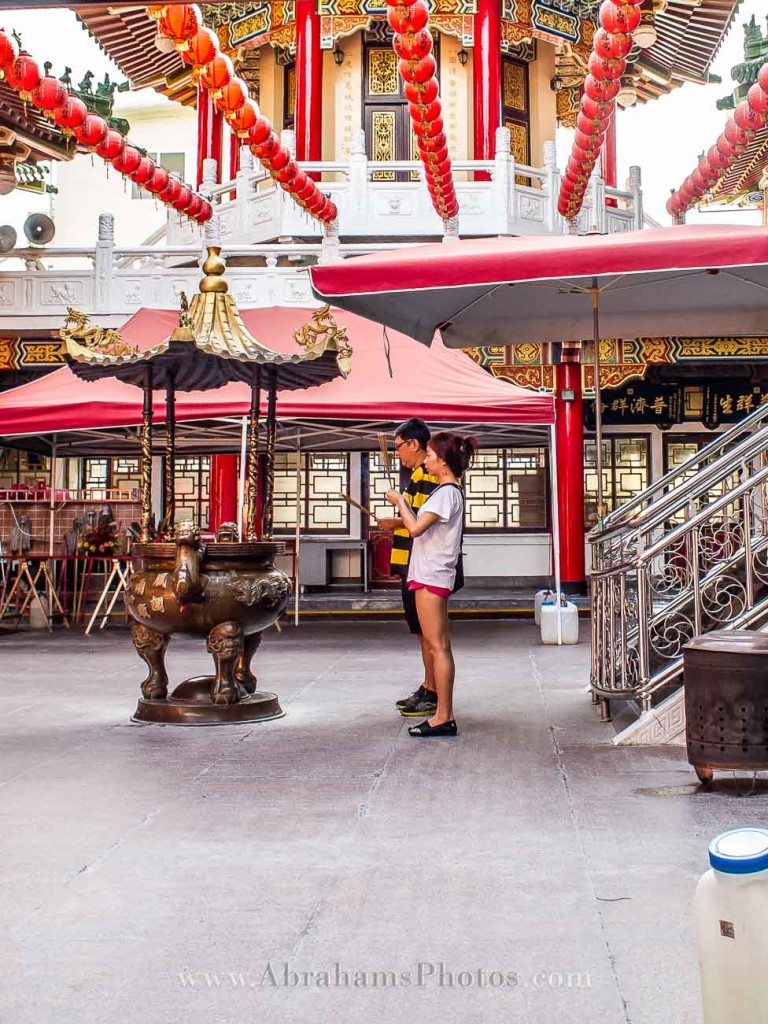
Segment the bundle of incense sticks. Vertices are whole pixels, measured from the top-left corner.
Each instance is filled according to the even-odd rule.
[[[377,436],[380,448],[382,461],[385,472],[389,478],[389,481],[392,486],[393,470],[387,442],[387,436],[383,433],[378,433]]]
[[[347,503],[355,508],[375,521],[377,521],[377,517],[372,512],[349,495],[345,494],[340,495]]]

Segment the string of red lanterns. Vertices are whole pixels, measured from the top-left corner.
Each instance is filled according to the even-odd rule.
[[[603,0],[599,13],[600,28],[594,34],[592,51],[588,61],[588,72],[583,85],[575,137],[558,198],[558,212],[569,220],[573,220],[581,209],[591,175],[597,161],[610,120],[615,111],[615,100],[620,88],[620,80],[626,69],[626,58],[633,44],[633,32],[640,26],[642,0]]]
[[[30,103],[44,112],[68,135],[73,135],[78,143],[111,164],[117,171],[157,197],[160,201],[200,224],[206,223],[214,215],[211,204],[129,143],[121,132],[111,127],[100,115],[90,112],[81,98],[70,93],[58,79],[41,73],[39,65],[29,53],[23,50],[18,54],[12,38],[0,28],[0,74],[25,103]]]
[[[234,135],[246,145],[279,185],[303,208],[313,217],[329,224],[338,218],[338,210],[332,200],[318,189],[315,183],[298,165],[254,100],[250,98],[247,84],[236,76],[232,60],[221,51],[217,35],[203,24],[202,12],[197,4],[176,3],[172,5],[154,5],[148,8],[149,15],[157,20],[159,32],[173,43],[182,60],[192,67],[196,80],[210,95],[217,108],[222,112]]]
[[[667,201],[666,210],[674,218],[679,218],[709,191],[719,181],[726,176],[735,162],[744,152],[757,131],[768,122],[768,61],[759,70],[756,82],[749,88],[746,99],[737,104],[716,142],[700,159],[697,167]]]
[[[405,83],[404,90],[409,102],[409,111],[419,153],[424,167],[427,186],[434,209],[444,222],[456,216],[459,210],[451,169],[436,75],[436,61],[432,55],[433,39],[428,27],[429,10],[424,0],[386,0],[388,22],[394,33],[393,47],[399,59],[398,70]]]

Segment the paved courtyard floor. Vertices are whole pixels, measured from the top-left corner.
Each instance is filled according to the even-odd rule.
[[[690,907],[710,836],[737,823],[765,823],[767,796],[761,782],[747,799],[728,778],[712,794],[700,790],[680,748],[612,748],[611,727],[600,723],[585,693],[589,647],[543,648],[530,622],[456,622],[458,739],[415,740],[392,704],[417,682],[414,644],[399,623],[316,623],[269,633],[256,661],[262,685],[281,694],[287,717],[248,728],[184,729],[130,724],[143,669],[125,633],[0,636],[0,915],[2,931],[1,1024],[441,1024],[700,1024],[697,966]],[[180,639],[171,645],[170,668],[175,681],[208,670],[203,644]]]

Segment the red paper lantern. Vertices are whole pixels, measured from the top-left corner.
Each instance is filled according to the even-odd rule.
[[[623,75],[626,68],[626,61],[622,58],[608,58],[602,57],[593,51],[590,55],[588,61],[588,69],[594,78],[601,80],[614,80],[618,79]]]
[[[270,122],[262,116],[259,116],[247,136],[246,140],[246,144],[252,147],[265,141],[269,136],[272,130]]]
[[[401,4],[388,9],[387,16],[389,25],[395,34],[415,33],[425,28],[429,19],[429,10],[423,0],[417,0],[412,5],[406,6]]]
[[[168,185],[171,178],[169,172],[162,166],[156,164],[153,174],[145,186],[147,190],[154,195],[158,195],[164,191]]]
[[[429,104],[438,98],[439,94],[439,84],[435,78],[431,78],[424,82],[407,82],[404,86],[404,93],[409,102],[414,103]]]
[[[426,166],[436,167],[448,158],[448,151],[447,146],[443,145],[439,150],[422,152],[422,158]]]
[[[191,188],[185,184],[181,184],[179,196],[173,204],[174,209],[181,213],[186,213],[192,203],[193,195]]]
[[[432,137],[417,137],[416,142],[418,148],[423,152],[427,152],[436,153],[446,147],[447,141],[445,134],[442,132],[437,135]]]
[[[764,116],[768,110],[768,92],[764,91],[760,84],[756,82],[749,89],[747,95],[747,100],[752,110]]]
[[[32,94],[32,102],[39,108],[45,111],[52,111],[62,106],[65,102],[67,98],[67,91],[63,84],[57,79],[51,76],[45,76]]]
[[[11,87],[25,97],[30,98],[32,93],[41,82],[41,76],[39,66],[35,60],[26,51],[22,51],[6,68],[6,80]]]
[[[130,145],[126,145],[122,152],[117,158],[113,160],[113,166],[117,172],[126,175],[132,175],[138,168],[142,159],[139,151]]]
[[[295,193],[300,193],[306,186],[308,181],[310,180],[305,172],[297,168],[297,170],[292,179],[287,183],[290,187],[285,190]]]
[[[288,158],[285,164],[280,167],[273,166],[272,171],[272,175],[273,179],[282,184],[292,181],[299,171],[298,165],[290,156],[288,150],[281,150],[279,154],[281,159],[283,153],[287,154]]]
[[[332,222],[336,220],[338,216],[338,210],[334,202],[329,199],[328,210],[328,221]]]
[[[587,115],[580,111],[577,117],[577,128],[585,134],[595,136],[599,134],[603,134],[607,125],[607,120],[600,118],[589,118]]]
[[[707,190],[707,184],[700,170],[698,168],[693,171],[690,177],[693,188],[696,195],[703,195]]]
[[[262,143],[250,146],[255,158],[264,161],[270,160],[281,146],[279,139],[272,130]]]
[[[207,201],[203,199],[201,210],[196,219],[200,224],[204,224],[211,220],[214,213],[212,205]]]
[[[568,203],[565,197],[561,196],[558,199],[558,205],[557,203],[558,212],[562,215],[560,216],[566,217],[568,210]]]
[[[245,82],[237,77],[234,77],[221,88],[214,101],[217,108],[225,114],[237,112],[244,104],[248,96],[248,88]]]
[[[155,169],[155,164],[149,157],[143,156],[136,170],[130,176],[133,181],[138,185],[145,186],[152,177]]]
[[[733,118],[729,118],[725,126],[723,133],[726,139],[731,143],[735,155],[738,156],[744,152],[748,140],[743,130],[738,126]]]
[[[80,125],[75,129],[74,133],[77,140],[83,145],[89,148],[94,148],[100,144],[105,138],[109,127],[107,123],[103,118],[96,114],[88,114]]]
[[[577,129],[574,135],[574,144],[584,150],[589,150],[595,147],[596,143],[594,135],[582,132]]]
[[[191,201],[187,209],[184,211],[190,219],[196,219],[202,210],[204,200],[198,195],[193,192]]]
[[[585,95],[596,101],[610,101],[614,99],[620,88],[621,84],[619,80],[600,80],[589,74],[585,77],[583,89]]]
[[[87,116],[88,112],[86,105],[79,97],[73,95],[69,95],[58,109],[54,111],[53,119],[56,124],[67,131],[77,128],[84,122]]]
[[[296,193],[296,198],[305,205],[315,191],[315,184],[311,179],[307,178],[307,180],[303,187]]]
[[[209,90],[214,100],[219,93],[235,76],[234,67],[230,58],[226,55],[219,52],[208,64],[206,64],[200,73],[200,80],[204,87]]]
[[[718,170],[720,170],[728,166],[716,144],[709,148],[706,154],[706,158],[710,166]]]
[[[430,32],[425,29],[419,32],[402,35],[395,35],[393,39],[393,48],[398,57],[407,61],[420,61],[430,54],[433,48],[433,40]]]
[[[442,106],[440,100],[436,100],[428,104],[416,103],[409,103],[409,113],[412,119],[416,122],[430,122],[441,116],[442,110]]]
[[[4,69],[14,61],[16,57],[16,49],[12,38],[8,36],[4,29],[0,29],[0,70]]]
[[[745,100],[736,105],[734,112],[733,117],[738,127],[747,132],[755,132],[765,125],[765,116],[751,108],[747,100]]]
[[[726,138],[725,134],[721,134],[718,138],[715,145],[721,156],[721,160],[724,161],[723,166],[731,166],[736,155],[733,146],[730,141]]]
[[[581,98],[580,105],[580,109],[586,116],[592,120],[600,120],[609,117],[613,111],[613,104],[609,101],[599,100],[595,100],[586,95]]]
[[[108,128],[105,136],[101,143],[97,146],[95,152],[101,157],[107,161],[111,162],[118,158],[124,151],[126,144],[126,140],[122,133],[112,128]]]
[[[315,217],[325,204],[326,197],[315,188],[313,195],[306,201],[306,209]]]
[[[159,20],[159,29],[165,35],[179,43],[186,41],[195,35],[202,25],[202,17],[199,7],[195,4],[169,4]]]
[[[763,90],[764,92],[768,92],[768,62],[765,62],[758,72],[757,78],[757,82]],[[0,58],[0,65],[2,63]]]
[[[279,142],[273,153],[268,157],[263,157],[262,162],[268,167],[270,171],[280,171],[286,167],[292,160],[290,151]]]
[[[412,122],[412,128],[414,133],[417,137],[428,138],[433,138],[443,132],[444,126],[442,118],[439,117],[430,122]]]
[[[410,7],[416,3],[416,0],[384,0],[388,7],[393,8],[400,6]]]
[[[240,138],[247,138],[251,130],[256,124],[259,117],[259,106],[251,99],[246,99],[241,108],[233,113],[225,115],[232,131]]]
[[[176,178],[170,176],[166,186],[162,191],[158,193],[158,199],[164,203],[172,206],[177,202],[181,195],[182,183]]]
[[[593,44],[593,52],[604,58],[624,58],[632,47],[632,36],[627,34],[607,32],[604,28],[600,28],[594,33]]]
[[[599,20],[603,29],[610,33],[618,33],[631,34],[639,24],[641,16],[638,7],[628,3],[615,3],[611,0],[604,0],[599,10]]]
[[[404,81],[414,83],[424,83],[435,76],[436,68],[435,58],[429,55],[419,60],[410,61],[408,60],[400,60],[398,64],[399,72]]]
[[[186,49],[181,54],[185,62],[199,68],[213,61],[219,51],[219,45],[218,38],[212,30],[203,25],[192,38],[187,41]]]

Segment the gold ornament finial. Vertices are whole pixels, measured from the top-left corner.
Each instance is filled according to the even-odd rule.
[[[94,353],[111,356],[127,356],[137,354],[139,350],[137,346],[133,346],[124,342],[119,332],[112,329],[104,329],[92,324],[88,315],[77,310],[69,306],[64,325],[58,333],[62,340],[76,344],[88,349]]]
[[[181,328],[191,330],[194,328],[194,323],[186,293],[183,289],[180,293],[180,303],[179,326]]]
[[[348,376],[351,366],[352,347],[349,342],[345,328],[335,322],[328,303],[315,311],[310,322],[304,324],[301,328],[294,331],[294,340],[308,352],[318,348],[326,348],[330,345],[334,345],[337,350],[337,361],[341,372],[344,377]]]
[[[228,290],[228,283],[224,278],[226,263],[221,257],[221,246],[209,246],[207,258],[202,267],[205,276],[201,282],[200,287],[201,293],[215,293],[226,294]]]

